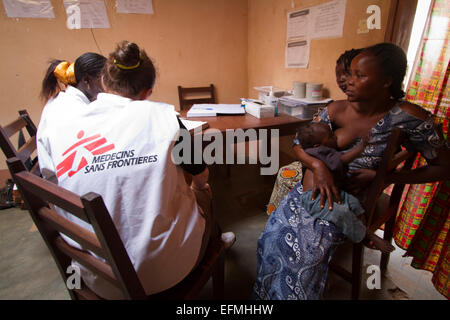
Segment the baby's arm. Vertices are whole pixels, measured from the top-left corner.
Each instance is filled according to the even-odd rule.
[[[368,137],[362,137],[362,142],[357,145],[353,148],[347,152],[342,154],[341,157],[341,161],[346,164],[347,164],[351,162],[359,156],[364,150],[368,143]]]

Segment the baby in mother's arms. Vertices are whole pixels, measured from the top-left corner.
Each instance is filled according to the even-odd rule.
[[[300,201],[312,217],[322,219],[333,223],[343,234],[354,242],[359,242],[363,241],[367,245],[383,252],[390,252],[395,249],[391,244],[366,229],[364,211],[358,199],[349,193],[340,189],[341,203],[335,203],[333,207],[326,202],[324,207],[320,203],[320,195],[312,201],[312,194],[313,176],[310,169],[306,169],[303,181],[303,192],[300,197]],[[314,157],[321,160],[328,167],[339,187],[344,187],[347,180],[347,173],[348,169],[347,164],[354,160],[361,154],[368,143],[369,137],[362,137],[360,143],[345,153],[337,151],[337,138],[331,131],[330,127],[325,123],[305,123],[298,128],[294,143],[301,145],[305,152]]]

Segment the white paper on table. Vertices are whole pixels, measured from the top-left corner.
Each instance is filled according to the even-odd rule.
[[[342,37],[343,33],[343,28],[345,17],[346,4],[346,0],[335,0],[330,2],[319,5],[311,8],[311,15],[309,18],[309,38],[312,39],[324,38],[333,37]]]
[[[286,68],[307,68],[309,61],[309,55],[310,47],[309,40],[301,40],[303,41],[290,42],[286,44]]]
[[[189,132],[193,133],[195,129],[200,128],[203,130],[210,126],[209,125],[208,122],[202,121],[196,121],[184,119],[180,119],[180,120]]]
[[[243,108],[241,104],[214,104],[209,106],[213,106],[213,107],[217,114],[245,114],[245,108]]]
[[[303,9],[303,10],[292,12],[287,13],[287,39],[288,41],[301,38],[306,38],[308,34],[308,27],[309,23],[308,22],[310,14],[310,9]]]
[[[49,0],[3,0],[3,2],[7,16],[11,18],[54,18],[53,6]]]
[[[187,113],[187,117],[198,117],[215,116],[219,114],[245,114],[245,109],[239,104],[194,104]]]
[[[104,1],[105,0],[64,0],[64,5],[66,12],[68,16],[68,28],[69,26],[69,21],[72,17],[76,22],[75,25],[77,26],[70,29],[89,28],[110,28],[109,22]]]
[[[152,14],[154,13],[152,4],[152,0],[116,0],[116,5],[118,14],[119,13],[126,13],[147,14]]]

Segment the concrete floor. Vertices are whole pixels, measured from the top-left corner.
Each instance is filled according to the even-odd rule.
[[[260,176],[258,166],[240,165],[231,167],[231,179],[226,178],[225,166],[212,167],[210,180],[215,197],[214,208],[223,231],[234,231],[237,237],[237,241],[227,254],[225,274],[225,299],[244,300],[250,299],[256,271],[256,246],[257,240],[265,225],[267,218],[264,211],[274,183],[274,176]],[[69,299],[68,293],[50,254],[27,212],[16,208],[0,210],[0,299],[23,299],[62,300]],[[391,256],[387,274],[381,278],[381,289],[368,290],[363,284],[361,299],[388,300],[444,300],[446,299],[433,288],[430,272],[415,269],[410,266],[411,258],[402,258],[403,251],[397,248]],[[330,271],[327,298],[331,300],[350,299],[351,285]],[[379,253],[373,250],[365,249],[365,265],[377,264],[379,260]],[[198,298],[203,299],[211,299],[211,286],[209,282]],[[341,259],[350,262],[344,254]],[[344,247],[341,251],[346,252]]]

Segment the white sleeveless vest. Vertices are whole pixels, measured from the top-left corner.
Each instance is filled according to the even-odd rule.
[[[64,98],[64,106],[58,103],[59,96],[44,110],[38,130],[38,154],[41,171],[46,178],[79,195],[95,192],[101,195],[111,216],[147,294],[156,293],[171,287],[183,279],[192,269],[198,257],[205,225],[196,203],[194,194],[185,181],[182,170],[171,161],[171,151],[180,130],[173,106],[149,101],[137,101],[111,94],[100,93],[96,101],[88,105],[83,105],[74,100],[70,106]],[[105,298],[119,298],[117,290],[104,280],[95,276],[87,269],[80,267],[83,280],[93,291]],[[82,221],[73,217],[83,228],[88,226]],[[74,241],[64,237],[71,245],[78,246]]]

